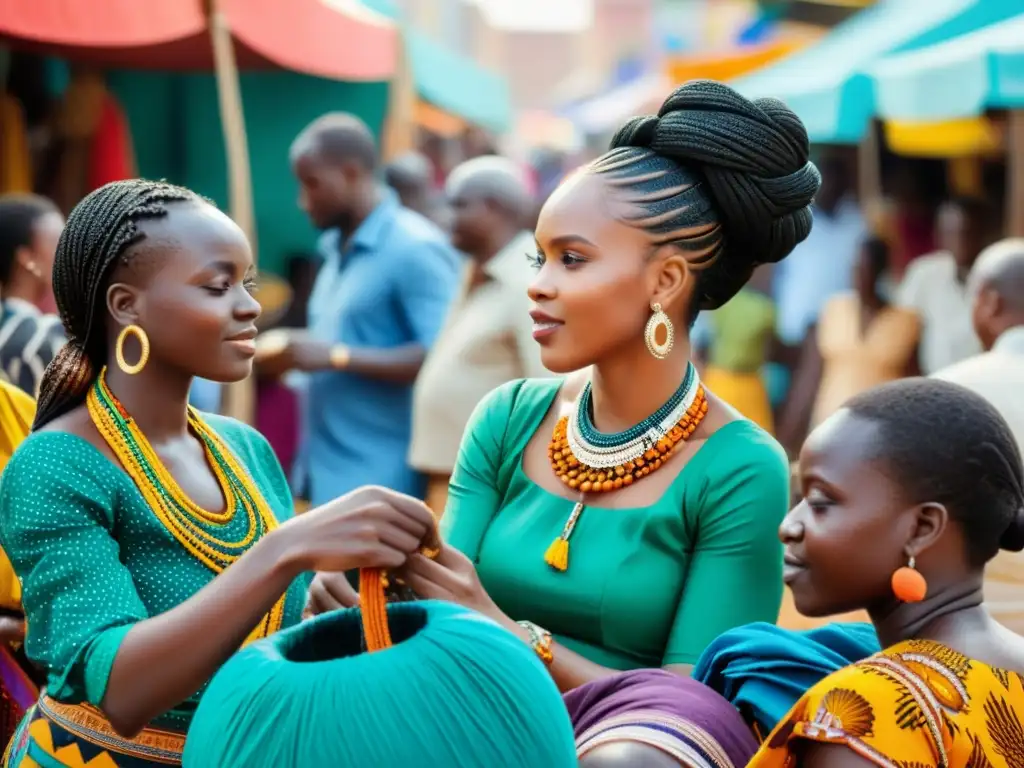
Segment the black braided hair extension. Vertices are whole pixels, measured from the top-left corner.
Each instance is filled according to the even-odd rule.
[[[146,237],[137,224],[142,221],[166,216],[168,203],[198,201],[205,199],[190,190],[163,182],[133,179],[110,183],[92,192],[80,201],[71,212],[58,243],[53,272],[53,293],[69,341],[46,369],[41,385],[33,429],[37,429],[80,404],[105,360],[107,351],[103,318],[107,283],[115,265],[128,259],[129,249]]]
[[[690,321],[703,309],[716,309],[741,290],[758,264],[780,261],[810,233],[812,218],[809,206],[821,183],[820,173],[809,160],[809,142],[803,123],[780,101],[773,99],[748,100],[729,87],[715,81],[692,81],[674,90],[655,116],[634,117],[614,135],[610,151],[592,163],[589,170],[604,175],[621,198],[641,211],[626,221],[650,234],[655,245],[673,244],[683,250],[698,279]]]

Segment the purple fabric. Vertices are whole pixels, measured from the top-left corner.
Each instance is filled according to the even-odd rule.
[[[563,697],[571,718],[577,739],[589,729],[610,717],[640,710],[652,710],[687,721],[701,729],[717,741],[735,766],[746,766],[758,747],[755,737],[738,712],[728,701],[714,691],[695,680],[658,669],[644,669],[620,673],[582,686],[567,693]]]
[[[289,387],[278,381],[261,381],[258,386],[256,424],[258,430],[266,437],[286,474],[290,474],[298,448],[300,415],[297,396]]]
[[[0,683],[23,713],[33,706],[38,698],[38,690],[23,670],[9,650],[5,648],[0,648]]]

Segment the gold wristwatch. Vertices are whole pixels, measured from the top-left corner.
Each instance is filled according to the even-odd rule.
[[[331,368],[335,370],[344,370],[348,365],[350,361],[351,355],[350,349],[346,345],[338,344],[331,348],[329,357]]]

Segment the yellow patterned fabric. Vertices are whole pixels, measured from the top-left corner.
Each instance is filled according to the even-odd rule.
[[[2,762],[2,768],[152,768],[156,766],[180,766],[185,739],[184,732],[147,728],[133,738],[124,738],[115,733],[100,711],[88,705],[65,705],[43,696],[22,725],[7,749]]]
[[[29,434],[35,413],[35,401],[19,389],[5,381],[0,380],[0,472],[4,468],[16,448]],[[21,611],[21,588],[12,566],[5,553],[0,549],[0,608]]]
[[[795,768],[798,764],[794,750],[802,739],[845,746],[873,764],[885,768],[1019,768],[1024,765],[1024,675],[989,666],[932,641],[912,640],[898,645],[830,675],[809,691],[777,726],[747,768]]]

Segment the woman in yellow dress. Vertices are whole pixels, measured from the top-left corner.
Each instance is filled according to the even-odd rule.
[[[1019,451],[1008,425],[988,402],[959,385],[919,378],[882,385],[851,400],[812,433],[800,454],[800,477],[804,500],[787,516],[779,531],[785,546],[785,577],[800,612],[818,617],[862,608],[869,613],[884,651],[827,676],[803,696],[763,743],[749,768],[907,768],[1017,768],[1024,765],[1024,639],[999,625],[984,608],[982,589],[985,565],[1001,550],[1024,550],[1024,472]]]
[[[775,338],[775,307],[770,295],[770,283],[772,271],[769,265],[762,265],[755,271],[749,284],[722,307],[708,315],[708,333],[707,365],[703,373],[703,379],[706,386],[739,411],[743,416],[769,432],[774,432],[774,422],[770,400],[763,376],[763,369]]]

